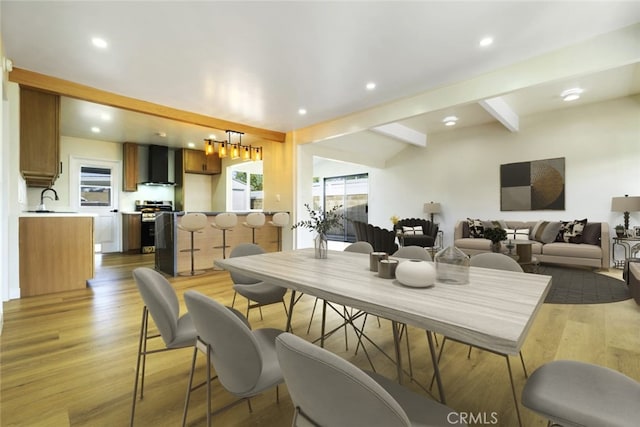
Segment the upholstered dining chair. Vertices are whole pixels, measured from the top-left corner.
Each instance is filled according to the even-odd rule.
[[[275,285],[252,278],[239,273],[229,272],[233,283],[234,294],[232,302],[232,308],[234,306],[237,293],[247,298],[247,305],[246,316],[248,319],[250,309],[255,308],[259,308],[261,319],[263,318],[261,307],[264,306],[277,303],[282,303],[286,314],[288,315],[284,296],[287,290],[286,288]],[[230,258],[262,254],[266,252],[258,245],[250,243],[237,245],[231,252]]]
[[[130,424],[133,427],[136,406],[138,385],[140,384],[140,399],[143,399],[146,359],[147,355],[165,351],[190,347],[196,342],[197,333],[191,317],[189,313],[180,316],[178,298],[172,286],[163,275],[148,267],[140,267],[133,270],[133,276],[144,303],[139,340]],[[160,337],[164,343],[164,347],[156,349],[148,349],[148,341]],[[149,334],[149,313],[154,322],[159,334]]]
[[[364,372],[349,362],[330,352],[289,333],[283,333],[276,338],[276,349],[279,362],[287,387],[295,408],[293,426],[380,426],[392,427],[399,426],[442,426],[449,425],[449,419],[460,419],[451,408],[413,392],[399,384],[373,372]]]
[[[566,360],[556,360],[542,365],[529,377],[522,391],[522,404],[526,407],[548,419],[550,424],[568,427],[591,426],[623,427],[639,425],[640,420],[640,382],[612,369],[583,362]]]
[[[201,231],[207,226],[208,222],[207,216],[203,213],[197,212],[189,212],[182,216],[178,228],[190,233],[190,248],[181,250],[184,252],[190,252],[191,270],[186,274],[193,275],[204,273],[202,270],[196,271],[194,268],[194,252],[201,250],[194,247],[194,234]]]
[[[429,253],[424,247],[418,246],[404,246],[395,251],[391,256],[399,258],[416,259],[427,261],[432,261],[431,255]]]
[[[197,331],[197,339],[194,349],[192,363],[183,416],[183,427],[186,423],[191,391],[205,384],[207,391],[207,426],[211,425],[212,412],[211,407],[211,366],[215,369],[220,384],[230,393],[239,398],[239,400],[216,411],[217,413],[245,400],[248,402],[250,412],[251,408],[249,399],[275,386],[278,401],[278,385],[283,382],[283,377],[277,358],[275,347],[275,338],[284,331],[271,328],[251,330],[244,319],[208,296],[193,290],[187,290],[184,295],[185,301]],[[207,362],[205,383],[193,387],[193,377],[197,355],[200,350],[206,355]]]
[[[265,214],[261,212],[253,212],[246,215],[246,220],[243,224],[243,226],[252,229],[252,243],[256,245],[255,234],[256,229],[260,228],[264,226],[266,221]]]
[[[222,231],[222,236],[223,238],[222,245],[215,248],[222,248],[223,254],[223,259],[226,258],[226,248],[228,247],[226,244],[226,232],[233,229],[237,224],[237,215],[232,212],[224,212],[216,215],[211,225],[213,227]]]
[[[277,212],[272,216],[272,220],[268,223],[277,228],[277,245],[278,251],[282,251],[282,229],[288,225],[290,221],[290,217],[289,213],[285,212]]]

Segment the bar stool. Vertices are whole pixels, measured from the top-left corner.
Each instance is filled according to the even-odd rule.
[[[194,248],[194,233],[199,232],[205,228],[208,222],[207,216],[202,213],[191,212],[184,215],[178,225],[179,229],[186,231],[190,233],[190,248],[181,250],[181,252],[191,252],[191,267],[190,274],[191,276],[204,273],[204,271],[195,271],[194,266],[194,252],[201,250]]]
[[[247,227],[252,229],[252,243],[256,245],[255,236],[255,230],[264,226],[265,222],[265,217],[264,213],[260,212],[252,212],[247,215],[246,220],[243,224],[243,226]]]
[[[285,212],[279,212],[274,214],[271,221],[269,221],[269,224],[275,227],[278,227],[277,234],[277,241],[278,251],[282,251],[282,229],[289,224],[290,218],[289,213]]]
[[[226,248],[228,247],[226,244],[226,231],[234,228],[237,224],[237,216],[235,213],[225,212],[226,213],[221,213],[215,216],[213,223],[210,223],[212,227],[222,230],[223,237],[223,241],[222,246],[216,246],[215,248],[223,248],[223,258],[226,258]]]

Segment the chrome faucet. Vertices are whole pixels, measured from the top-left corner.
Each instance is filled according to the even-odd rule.
[[[48,191],[52,191],[54,194],[55,199],[57,202],[59,199],[58,195],[56,191],[56,190],[50,187],[49,187],[42,190],[40,198],[40,205],[39,205],[37,210],[42,211],[46,210],[45,204],[44,203],[45,193]],[[51,200],[55,200],[48,196],[46,196]]]

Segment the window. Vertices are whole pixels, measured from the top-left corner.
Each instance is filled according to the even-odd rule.
[[[263,186],[262,161],[258,162],[244,163],[229,167],[230,176],[229,182],[231,189],[230,201],[231,207],[231,211],[263,210],[263,196],[264,198]]]
[[[111,169],[107,168],[92,167],[82,166],[80,178],[80,206],[85,207],[107,207],[112,205],[112,190]]]

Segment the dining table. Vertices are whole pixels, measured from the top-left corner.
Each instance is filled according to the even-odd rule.
[[[467,284],[449,284],[436,282],[427,287],[406,287],[394,279],[387,279],[370,270],[369,255],[351,252],[329,250],[326,259],[316,258],[313,247],[264,254],[215,260],[215,265],[226,270],[243,274],[290,289],[291,293],[286,330],[290,330],[296,293],[306,294],[384,318],[425,330],[441,403],[446,403],[444,388],[440,376],[433,338],[434,333],[502,355],[506,358],[518,420],[521,425],[516,393],[509,361],[509,355],[519,355],[524,342],[551,285],[551,276],[473,267],[469,267],[469,280]],[[401,370],[398,366],[398,380],[401,380]]]

